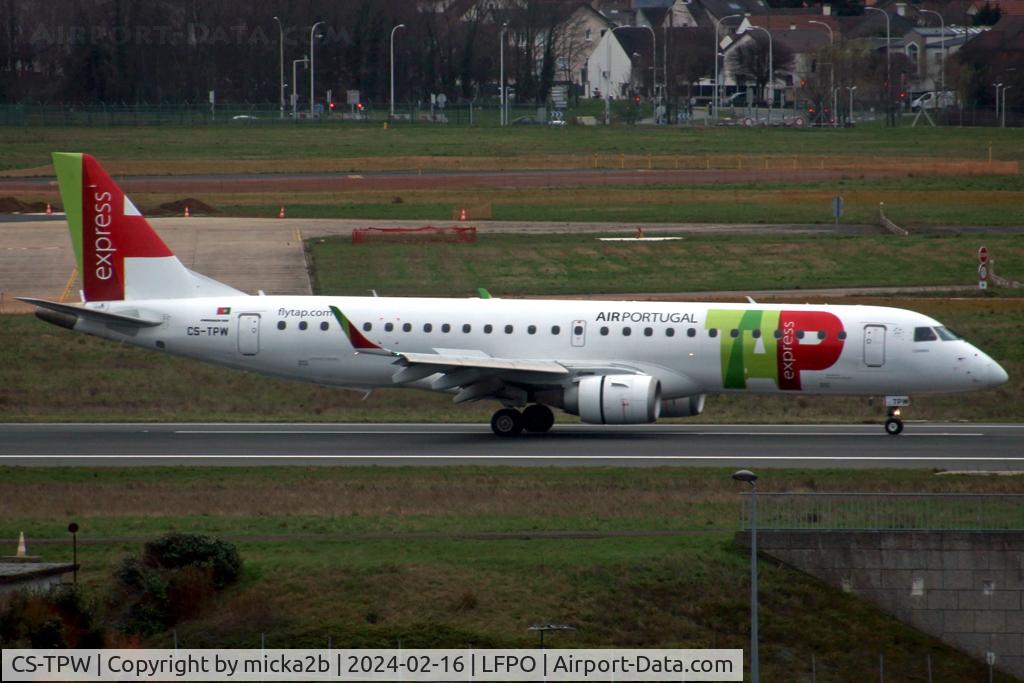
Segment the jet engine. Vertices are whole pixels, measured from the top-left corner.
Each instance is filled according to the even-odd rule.
[[[699,394],[668,400],[662,400],[660,417],[688,417],[700,415],[703,411],[705,402],[705,394]]]
[[[649,375],[594,375],[584,377],[575,385],[565,390],[564,407],[567,413],[579,415],[582,421],[591,424],[637,424],[654,422],[659,417],[661,404],[660,391],[660,381]]]

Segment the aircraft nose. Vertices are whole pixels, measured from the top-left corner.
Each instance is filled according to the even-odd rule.
[[[989,387],[993,387],[1001,385],[1008,381],[1008,373],[997,362],[992,361],[987,365],[986,372],[986,382]]]

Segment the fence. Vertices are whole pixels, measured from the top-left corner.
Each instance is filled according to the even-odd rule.
[[[757,493],[757,528],[771,530],[884,530],[1013,531],[1024,530],[1024,494],[890,493]],[[746,502],[741,511],[741,528],[749,531],[751,493],[745,493]]]

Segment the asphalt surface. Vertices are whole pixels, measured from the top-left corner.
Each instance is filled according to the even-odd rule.
[[[472,464],[586,466],[743,466],[805,468],[931,468],[945,470],[1024,471],[1024,425],[909,422],[902,436],[887,436],[880,425],[665,425],[623,426],[556,425],[550,434],[503,439],[493,436],[485,424],[19,424],[0,425],[0,464],[45,465],[140,465],[190,464],[209,465],[460,465]]]

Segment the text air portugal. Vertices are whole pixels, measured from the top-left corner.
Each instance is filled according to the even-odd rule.
[[[168,257],[173,255],[166,245],[149,230],[136,228],[145,225],[145,220],[103,169],[92,157],[83,154],[82,181],[82,213],[83,285],[86,301],[110,301],[124,299],[126,273],[125,258]]]

